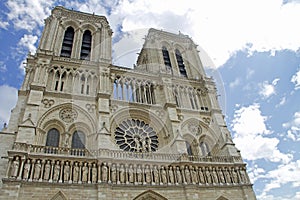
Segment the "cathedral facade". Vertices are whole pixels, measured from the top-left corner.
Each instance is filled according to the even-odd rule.
[[[0,172],[0,199],[49,199],[53,200],[76,199],[121,199],[140,200],[144,199],[171,200],[195,199],[224,200],[251,200],[256,199],[243,161],[239,151],[233,143],[217,99],[217,93],[214,81],[206,76],[196,46],[189,36],[154,29],[150,29],[133,70],[112,64],[112,32],[106,17],[69,10],[62,7],[56,7],[45,21],[45,27],[36,53],[27,57],[25,78],[19,91],[17,105],[12,111],[8,126],[0,132],[1,167]]]

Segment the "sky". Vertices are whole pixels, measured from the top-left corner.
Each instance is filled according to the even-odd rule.
[[[212,0],[208,1],[196,0],[85,0],[1,0],[0,5],[0,126],[9,120],[10,110],[15,106],[17,98],[17,92],[21,85],[24,77],[24,64],[28,53],[35,53],[44,24],[44,19],[50,15],[51,9],[58,5],[71,9],[106,16],[113,31],[113,64],[131,67],[135,62],[136,54],[141,49],[144,37],[150,27],[189,35],[197,45],[207,74],[215,79],[220,96],[219,100],[224,114],[226,122],[235,143],[247,165],[249,175],[258,200],[271,200],[300,199],[300,102],[300,0]]]

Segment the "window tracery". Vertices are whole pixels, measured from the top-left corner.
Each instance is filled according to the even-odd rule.
[[[156,151],[158,147],[158,143],[159,143],[157,134],[154,129],[147,124],[143,121],[134,119],[127,119],[119,124],[115,131],[115,139],[118,146],[122,149],[126,151],[137,152],[152,152]]]
[[[46,146],[57,147],[59,146],[60,133],[59,132],[56,128],[53,128],[49,130],[47,134],[46,142]]]

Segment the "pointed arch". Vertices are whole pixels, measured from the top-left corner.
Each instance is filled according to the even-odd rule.
[[[72,26],[69,26],[66,30],[64,34],[63,42],[62,43],[61,54],[59,54],[63,57],[67,57],[70,58],[71,56],[73,46],[74,34],[75,34],[74,29]]]
[[[164,63],[166,67],[167,72],[168,71],[172,71],[172,67],[170,57],[169,52],[166,46],[162,46],[162,52]]]
[[[221,196],[216,199],[217,200],[229,200],[223,196]]]
[[[181,76],[186,77],[187,77],[187,73],[185,67],[183,58],[181,52],[177,49],[175,50],[175,54],[177,62],[177,63],[179,70]]]
[[[136,200],[145,200],[143,199],[152,200],[167,200],[167,198],[163,197],[163,196],[151,190],[147,190],[149,191],[146,191],[142,193],[133,199]]]
[[[60,191],[54,195],[51,199],[52,200],[67,200],[66,196]]]
[[[82,41],[80,56],[80,59],[83,60],[90,60],[91,49],[92,43],[92,34],[90,30],[85,30],[83,34]]]

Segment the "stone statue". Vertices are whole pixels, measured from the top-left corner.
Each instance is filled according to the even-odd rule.
[[[30,160],[28,159],[24,166],[23,177],[23,179],[27,180],[29,175],[30,168],[31,164],[30,165]]]
[[[102,180],[103,182],[107,182],[108,180],[108,168],[106,164],[107,163],[103,163],[102,170]]]
[[[83,183],[87,183],[88,181],[88,170],[87,163],[84,163],[83,167],[82,168],[82,181]]]
[[[60,167],[61,169],[59,161],[56,161],[55,167],[54,168],[53,181],[58,181],[59,179],[60,171]]]
[[[73,170],[73,182],[78,182],[79,174],[79,167],[77,162],[75,162]]]
[[[162,166],[161,169],[161,181],[163,184],[167,184],[168,180],[167,182],[167,174],[164,166]]]
[[[198,178],[196,170],[195,171],[194,167],[190,166],[192,167],[190,168],[192,181],[193,184],[198,183]]]
[[[208,184],[212,184],[212,178],[210,172],[208,168],[206,168],[205,173],[207,181]]]
[[[134,183],[134,170],[132,165],[129,166],[128,175],[128,179],[129,183]]]
[[[180,184],[182,183],[182,176],[180,170],[180,169],[177,165],[176,169],[176,173],[177,183]]]
[[[186,167],[185,165],[185,171],[184,169],[186,181],[187,184],[191,184],[191,177],[190,172],[187,165]]]
[[[225,168],[224,173],[225,179],[227,184],[232,183],[231,180],[230,174],[229,173],[227,169],[228,168]]]
[[[213,167],[212,172],[213,183],[219,183],[219,182],[216,171],[215,172],[215,167],[214,169]]]
[[[92,183],[96,183],[97,181],[97,168],[95,163],[93,163],[92,168]]]
[[[64,140],[64,147],[69,147],[70,134],[69,133],[65,133]]]
[[[142,170],[140,165],[138,165],[137,170],[136,174],[137,172],[137,183],[142,183],[143,179],[142,181],[142,174],[143,176]]]
[[[69,181],[70,170],[70,166],[68,161],[66,161],[64,168],[64,172],[63,181],[65,182]]]
[[[241,168],[240,171],[241,180],[243,183],[247,183],[248,182],[246,176],[245,172],[243,168]]]
[[[232,169],[232,177],[233,183],[238,183],[238,177],[236,172],[235,169]]]
[[[156,182],[154,183],[159,184],[159,173],[156,165],[155,164],[153,171],[154,181],[152,182]]]
[[[147,146],[148,152],[152,152],[151,145],[151,138],[148,138],[147,141]]]
[[[120,176],[119,180],[121,183],[125,183],[126,178],[125,175],[126,177],[125,173],[125,169],[123,163],[120,167]]]
[[[220,183],[224,184],[225,183],[225,179],[223,174],[221,168],[218,169],[218,174],[220,182]]]
[[[145,182],[148,184],[152,183],[151,182],[151,172],[149,166],[147,165],[145,169]]]
[[[38,180],[40,177],[41,169],[41,165],[40,160],[37,160],[37,161],[34,168],[34,174],[33,178],[34,180]]]
[[[138,138],[136,137],[134,137],[134,140],[137,153],[138,151],[139,153],[141,148],[140,147],[140,142]]]
[[[173,166],[170,166],[168,171],[169,175],[169,179],[171,184],[174,184],[175,182],[174,177]]]
[[[50,162],[48,159],[45,165],[44,173],[43,178],[45,180],[49,180],[50,173],[51,167]]]
[[[117,182],[117,173],[115,164],[112,164],[111,171],[111,181],[115,183]]]
[[[11,177],[17,178],[19,170],[19,157],[16,157],[12,164],[11,169]]]
[[[198,171],[199,175],[200,183],[204,184],[205,182],[204,174],[203,174],[201,166],[200,168],[199,166]]]

